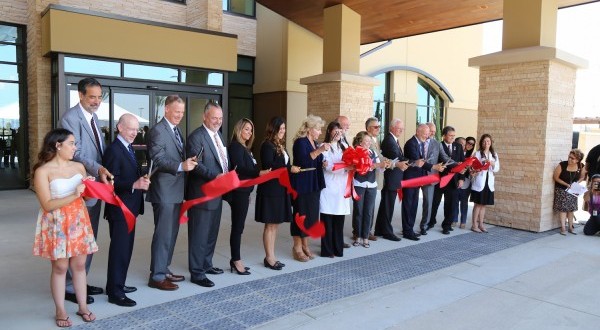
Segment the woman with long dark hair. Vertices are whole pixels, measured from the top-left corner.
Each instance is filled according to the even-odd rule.
[[[494,173],[498,172],[500,168],[500,164],[498,156],[494,150],[492,137],[488,134],[483,134],[480,139],[479,144],[479,148],[474,155],[482,164],[490,164],[487,170],[472,171],[472,190],[470,199],[474,204],[472,219],[472,224],[471,231],[488,233],[483,224],[487,204],[488,205],[494,205],[495,178]]]
[[[91,322],[95,320],[95,315],[89,311],[87,304],[87,290],[85,264],[87,255],[96,252],[98,248],[94,238],[88,213],[81,195],[86,188],[81,180],[94,179],[86,176],[86,171],[82,164],[72,161],[76,149],[75,138],[70,131],[61,128],[53,130],[46,134],[38,159],[32,170],[32,179],[38,200],[41,206],[38,216],[33,251],[34,255],[50,259],[52,267],[51,278],[51,290],[56,309],[55,314],[55,322],[58,327],[70,327],[72,323],[67,315],[64,305],[65,297],[65,282],[67,270],[71,269],[76,296],[79,307],[76,315],[80,316],[84,322]]]
[[[585,180],[585,173],[582,162],[584,155],[579,149],[574,149],[569,152],[568,161],[563,161],[558,164],[554,171],[553,176],[555,183],[553,210],[559,213],[561,224],[560,235],[566,235],[565,224],[568,219],[568,232],[572,234],[576,234],[574,230],[574,212],[578,210],[578,200],[577,196],[571,194],[566,191],[573,183]]]
[[[241,180],[254,178],[269,173],[270,169],[259,170],[255,159],[251,151],[252,144],[254,139],[254,125],[251,120],[244,118],[236,123],[233,129],[233,134],[231,142],[228,147],[229,159],[229,169],[237,172],[238,176]],[[241,238],[243,232],[250,201],[250,194],[253,190],[253,186],[233,190],[230,194],[229,202],[231,206],[231,214],[232,226],[230,234],[230,247],[231,251],[230,270],[231,272],[235,271],[238,275],[250,275],[248,269],[243,265],[240,254]]]
[[[279,224],[292,221],[291,197],[283,186],[281,186],[277,180],[271,180],[259,185],[258,184],[255,211],[255,220],[265,224],[263,234],[264,251],[266,255],[263,261],[265,267],[275,270],[281,270],[285,265],[277,260],[275,256],[275,241],[277,234]],[[299,169],[297,166],[291,166],[290,158],[285,148],[285,139],[286,127],[284,119],[280,117],[273,117],[267,124],[265,139],[262,144],[260,152],[261,158],[261,168],[264,170],[268,169],[275,170],[281,168],[287,168],[292,173],[298,173]]]
[[[320,218],[325,226],[325,235],[321,239],[321,257],[343,257],[343,232],[345,216],[350,214],[350,208],[349,199],[344,198],[347,177],[347,173],[345,169],[340,169],[333,171],[334,164],[342,162],[342,155],[345,148],[340,140],[342,136],[342,128],[340,124],[334,121],[327,126],[324,142],[330,144],[330,150],[322,154],[327,165],[324,170],[325,188],[321,191],[320,198]]]

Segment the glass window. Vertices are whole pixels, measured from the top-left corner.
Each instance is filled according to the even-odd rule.
[[[17,59],[17,51],[16,53],[17,46],[13,45],[4,44],[0,44],[0,61],[7,62],[12,62],[16,63]]]
[[[242,56],[238,56],[238,71],[229,74],[229,98],[228,109],[229,115],[228,128],[228,132],[233,132],[233,126],[241,118],[253,118],[253,94],[254,72],[254,58]]]
[[[65,57],[64,60],[65,72],[86,74],[95,75],[108,76],[112,76],[121,77],[121,66],[119,62],[115,62],[69,57]]]
[[[421,79],[418,79],[417,94],[417,123],[433,122],[438,128],[436,132],[436,139],[441,139],[441,128],[444,124],[444,101],[440,95],[425,81]]]
[[[5,64],[0,64],[0,80],[6,80],[17,81],[19,80],[18,69],[17,65]]]
[[[229,75],[229,83],[232,84],[241,84],[252,85],[253,83],[253,72],[246,72],[238,70],[238,71],[234,73]]]
[[[191,84],[196,84],[216,86],[223,86],[223,82],[224,78],[222,73],[188,69],[181,69],[181,82]]]
[[[0,24],[0,81],[0,107],[0,167],[3,177],[0,181],[0,189],[19,189],[28,187],[29,169],[27,123],[26,119],[27,107],[27,100],[24,96],[26,89],[26,75],[24,63],[26,62],[26,50],[23,35],[24,27]]]
[[[173,68],[154,66],[133,64],[129,64],[125,63],[124,66],[124,71],[123,76],[129,78],[143,79],[152,80],[167,81],[172,82],[178,82],[178,70]]]
[[[387,130],[388,122],[389,101],[388,97],[389,93],[389,72],[376,75],[378,76],[373,77],[379,80],[380,84],[374,87],[374,103],[373,116],[377,118],[382,126],[380,130],[380,139],[382,139],[384,134]]]
[[[223,10],[230,12],[247,16],[255,16],[255,0],[223,0]]]
[[[22,42],[20,29],[14,26],[0,25],[0,42],[13,43],[20,43]]]

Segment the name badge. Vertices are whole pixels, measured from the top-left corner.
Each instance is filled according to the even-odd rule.
[[[593,210],[592,215],[593,216],[595,217],[598,216],[598,210]]]

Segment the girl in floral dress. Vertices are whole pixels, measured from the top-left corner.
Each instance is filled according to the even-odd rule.
[[[38,162],[34,165],[32,177],[36,194],[41,206],[38,216],[33,250],[33,254],[45,258],[50,259],[52,267],[51,278],[51,290],[56,309],[55,322],[58,327],[70,327],[72,323],[67,315],[64,305],[66,273],[70,266],[79,308],[76,314],[86,322],[91,322],[95,320],[95,315],[89,311],[86,301],[86,280],[85,263],[87,255],[98,250],[93,234],[87,210],[81,195],[86,187],[81,181],[89,179],[82,164],[71,161],[76,149],[74,137],[71,132],[65,129],[54,129],[45,136],[42,148],[38,155]]]

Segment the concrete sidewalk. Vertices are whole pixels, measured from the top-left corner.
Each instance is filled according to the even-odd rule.
[[[344,258],[318,258],[307,263],[294,262],[291,257],[291,242],[288,225],[281,225],[276,248],[279,259],[287,265],[281,272],[266,269],[262,264],[262,225],[253,221],[253,206],[251,206],[242,245],[242,256],[253,275],[241,276],[229,273],[210,277],[217,285],[209,290],[185,281],[176,292],[163,292],[147,287],[150,242],[153,229],[151,209],[138,220],[134,253],[127,284],[138,287],[138,291],[128,296],[139,303],[134,309],[108,304],[106,296],[95,296],[96,302],[89,307],[98,317],[98,321],[83,327],[92,329],[121,328],[202,329],[221,328],[295,329],[348,328],[376,329],[397,328],[435,329],[440,328],[473,329],[477,328],[520,329],[562,328],[597,329],[600,320],[596,302],[600,289],[596,284],[600,267],[600,237],[586,237],[581,234],[564,237],[555,233],[536,234],[500,228],[488,236],[457,229],[448,237],[433,229],[419,242],[377,240],[370,249],[358,248],[346,249]],[[0,289],[0,329],[47,329],[53,327],[53,305],[48,284],[50,272],[49,262],[30,254],[38,206],[35,195],[28,190],[0,191],[0,251],[2,285]],[[87,283],[103,287],[105,283],[108,242],[107,223],[100,224],[99,242],[100,250],[95,256]],[[229,257],[229,207],[225,205],[214,264],[218,267],[227,268]],[[173,262],[173,272],[187,275],[187,227],[182,225]],[[317,280],[334,271],[344,278],[335,291],[326,287],[320,291]],[[75,316],[76,305],[66,302],[67,310],[75,325],[82,325],[81,319]],[[394,277],[396,269],[408,271],[416,265],[419,272],[405,277]],[[437,257],[439,247],[456,252],[444,259]],[[406,267],[391,267],[389,256],[395,256],[396,262],[406,260]],[[361,291],[355,288],[369,281],[376,282],[372,289]],[[264,300],[259,312],[251,312],[257,297]],[[312,250],[318,254],[320,242],[312,241]],[[399,228],[399,210],[392,224]],[[319,292],[328,292],[334,299],[321,297]],[[346,220],[346,236],[350,236],[350,222]],[[303,294],[310,283],[312,295]],[[519,243],[527,235],[528,243]],[[578,217],[585,220],[585,213],[580,213]],[[292,278],[296,283],[283,283]],[[413,262],[419,257],[426,261]],[[269,291],[268,285],[278,287]]]

